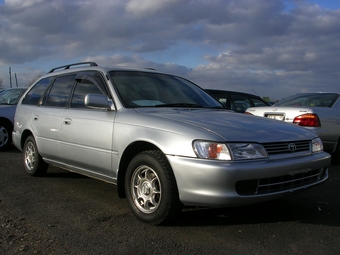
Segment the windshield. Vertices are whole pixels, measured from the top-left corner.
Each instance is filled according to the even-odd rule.
[[[207,108],[223,108],[223,105],[200,88],[194,84],[182,78],[176,76],[154,73],[130,71],[113,71],[109,74],[123,103],[127,108],[146,107],[193,107],[198,108],[202,107]]]
[[[6,89],[8,90],[1,91],[0,94],[0,104],[3,105],[16,105],[23,94],[26,90],[27,89]]]
[[[340,96],[337,94],[333,94],[327,93],[323,94],[319,93],[314,93],[316,94],[303,94],[295,95],[281,101],[274,104],[276,106],[295,106],[316,107],[332,107],[332,106],[338,98]]]

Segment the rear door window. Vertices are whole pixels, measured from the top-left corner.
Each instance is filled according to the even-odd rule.
[[[73,85],[75,81],[76,74],[72,74],[70,75],[62,76],[57,78],[52,86],[52,87],[49,92],[44,98],[42,104],[43,105],[47,106],[60,107],[66,107],[68,103],[69,98]]]

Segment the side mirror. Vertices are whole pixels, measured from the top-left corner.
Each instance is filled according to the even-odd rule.
[[[86,106],[93,108],[97,108],[111,110],[113,106],[112,101],[107,98],[106,96],[99,94],[87,94],[84,99],[85,102],[84,102]]]

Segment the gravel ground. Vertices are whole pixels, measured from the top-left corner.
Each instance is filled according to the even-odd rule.
[[[56,168],[50,167],[46,177],[34,178],[24,173],[22,163],[22,154],[14,148],[5,152],[0,152],[0,254],[8,255],[27,254],[80,254],[84,255],[91,254],[219,254],[247,255],[252,254],[267,255],[306,254],[310,255],[331,254],[338,254],[340,247],[340,205],[339,201],[340,189],[340,165],[331,165],[330,178],[323,184],[307,191],[284,199],[241,208],[199,209],[185,209],[175,224],[171,226],[155,227],[138,221],[130,211],[126,200],[117,198],[117,192],[115,186]]]

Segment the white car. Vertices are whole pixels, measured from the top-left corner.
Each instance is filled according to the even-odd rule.
[[[317,133],[323,142],[325,151],[329,152],[338,160],[340,156],[339,148],[340,140],[340,93],[320,93],[304,93],[295,95],[287,98],[271,106],[265,107],[252,107],[247,109],[246,113],[258,116],[265,117],[295,124],[302,126]]]

